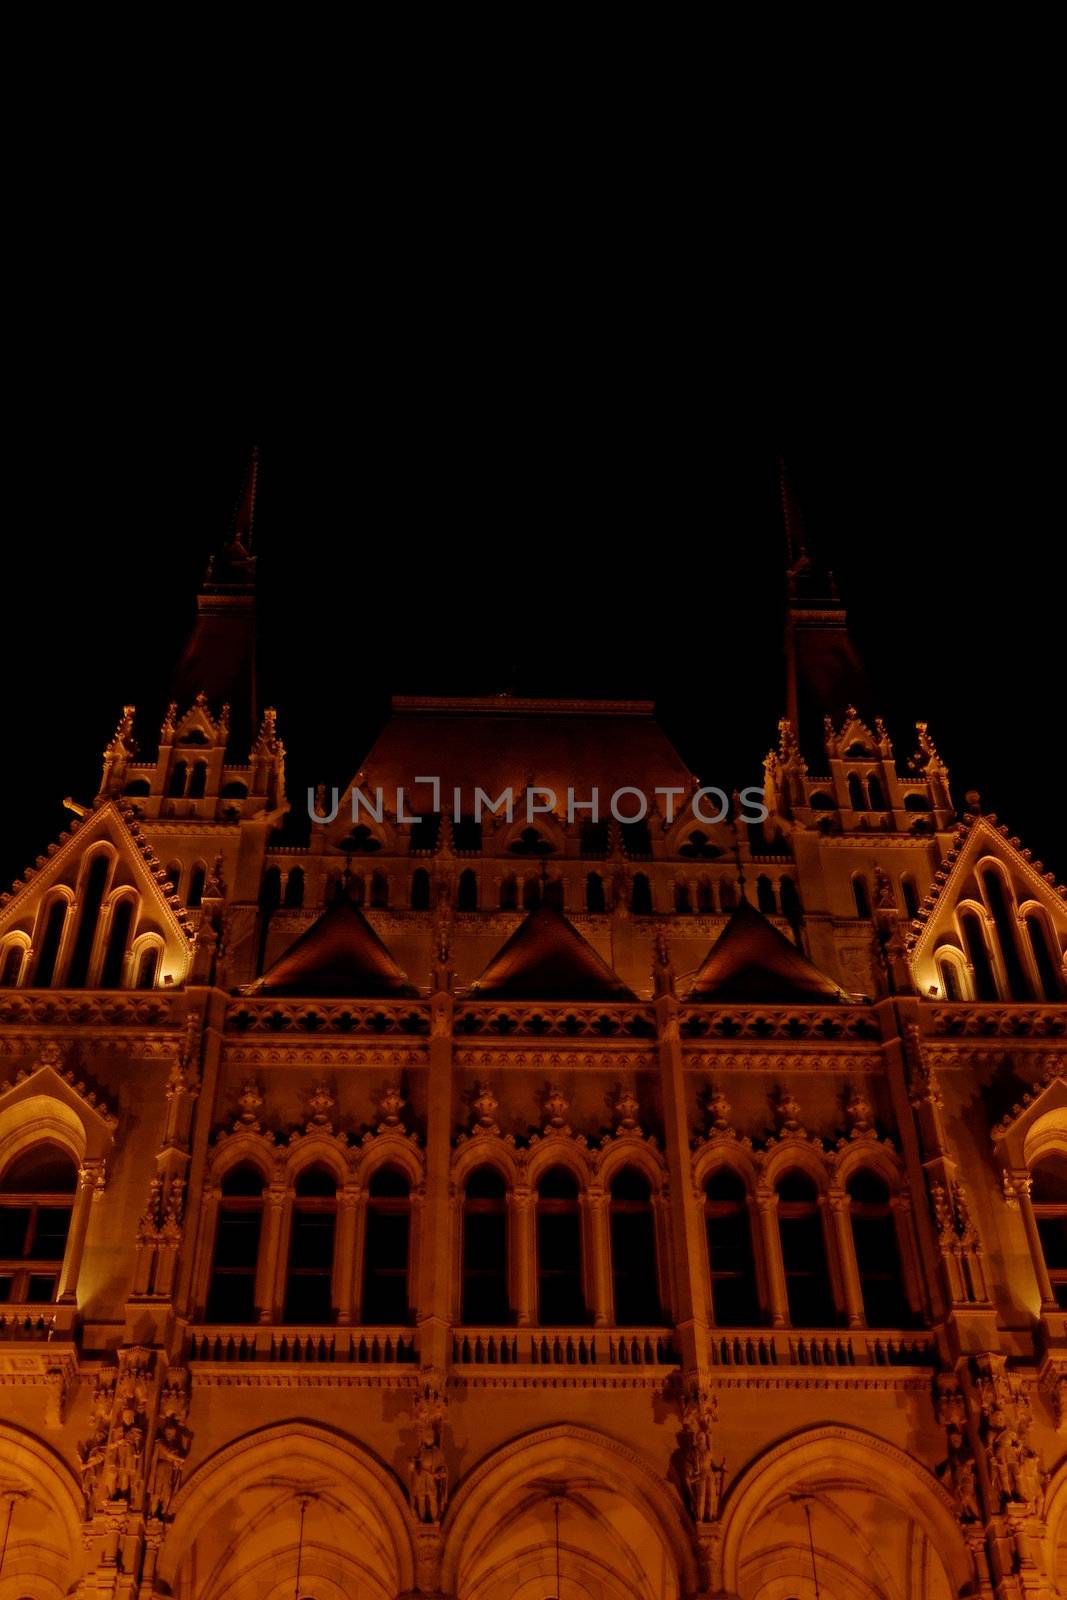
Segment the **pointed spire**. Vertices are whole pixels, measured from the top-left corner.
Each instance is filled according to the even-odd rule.
[[[819,1003],[848,1000],[849,996],[831,979],[821,972],[758,911],[743,898],[685,992],[684,999],[725,1003]]]
[[[393,998],[412,997],[417,993],[359,909],[344,894],[261,976],[243,992],[253,995],[288,995],[365,998]]]
[[[503,998],[549,1000],[633,1000],[633,994],[583,936],[553,904],[543,904],[528,915],[493,958],[469,992],[471,998]]]

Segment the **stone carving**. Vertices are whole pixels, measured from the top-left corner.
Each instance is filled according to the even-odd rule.
[[[326,1084],[320,1083],[315,1085],[307,1096],[306,1102],[308,1114],[305,1131],[311,1132],[318,1131],[333,1132],[333,1113],[336,1108],[336,1099]]]
[[[234,1131],[261,1132],[259,1116],[265,1102],[258,1082],[253,1078],[249,1078],[245,1083],[238,1098],[238,1111],[233,1123]]]
[[[638,1098],[631,1088],[622,1087],[613,1103],[613,1110],[615,1118],[615,1130],[617,1134],[641,1134],[641,1128],[638,1120],[640,1108]]]
[[[406,1104],[406,1100],[398,1086],[389,1086],[377,1096],[377,1105],[381,1121],[377,1129],[379,1133],[402,1127],[401,1114]]]
[[[542,1104],[545,1116],[544,1135],[556,1134],[568,1136],[573,1132],[566,1119],[570,1108],[570,1101],[558,1086],[552,1085],[545,1092],[542,1099]]]
[[[186,1459],[191,1445],[192,1435],[186,1424],[189,1403],[188,1388],[188,1374],[182,1369],[168,1374],[160,1401],[160,1417],[155,1441],[151,1481],[149,1490],[148,1515],[162,1519],[169,1514],[171,1503],[180,1485]]]
[[[691,1512],[696,1523],[715,1522],[722,1493],[725,1464],[714,1460],[712,1430],[718,1416],[717,1399],[706,1391],[693,1390],[683,1399],[682,1412],[683,1437],[681,1450],[684,1479]]]
[[[471,1104],[474,1119],[473,1130],[474,1134],[493,1135],[499,1133],[499,1125],[496,1119],[496,1113],[499,1108],[499,1102],[489,1085],[478,1082]]]
[[[800,1118],[800,1107],[796,1098],[788,1089],[779,1095],[775,1104],[775,1113],[779,1138],[807,1138],[807,1132]]]
[[[446,1409],[440,1386],[440,1375],[432,1372],[424,1377],[419,1395],[413,1407],[418,1440],[415,1452],[409,1459],[409,1492],[412,1510],[417,1520],[425,1524],[439,1524],[447,1502],[448,1476],[442,1441]]]
[[[1005,1356],[985,1353],[971,1359],[974,1382],[981,1409],[980,1434],[986,1455],[994,1512],[1002,1510],[1009,1504],[1021,1504],[1032,1514],[1039,1509],[1047,1479],[1040,1456],[1030,1443],[1032,1409],[1020,1379],[1007,1371]]]
[[[849,1125],[849,1138],[853,1140],[875,1133],[872,1104],[863,1089],[854,1089],[845,1109]]]

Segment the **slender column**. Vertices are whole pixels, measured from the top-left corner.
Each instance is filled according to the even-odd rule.
[[[1059,1309],[1048,1273],[1042,1244],[1032,1201],[1032,1180],[1029,1174],[1016,1174],[1012,1173],[1012,1185],[1015,1193],[1032,1258],[1043,1309]]]
[[[862,1292],[849,1213],[850,1196],[842,1190],[830,1190],[827,1200],[832,1220],[835,1247],[840,1274],[847,1324],[851,1328],[865,1327],[865,1315]]]
[[[669,1197],[676,1303],[674,1309],[683,1375],[704,1384],[708,1377],[709,1343],[708,1319],[709,1289],[704,1270],[706,1258],[702,1236],[702,1222],[693,1197],[689,1107],[680,1034],[678,1001],[667,993],[655,1001],[659,1040],[659,1060],[665,1132],[665,1152],[671,1177]]]
[[[778,1193],[762,1182],[757,1185],[756,1200],[760,1221],[760,1230],[769,1299],[769,1308],[772,1328],[782,1328],[790,1325],[787,1288],[778,1221]]]
[[[356,1218],[360,1195],[359,1183],[351,1182],[345,1184],[339,1196],[334,1277],[334,1303],[337,1309],[337,1324],[349,1324],[353,1319],[353,1281],[355,1261]]]
[[[66,1249],[58,1286],[57,1301],[75,1302],[78,1277],[80,1270],[93,1200],[102,1191],[103,1177],[103,1162],[89,1162],[80,1167],[78,1186],[72,1213]]]
[[[535,1222],[535,1198],[529,1187],[523,1186],[512,1191],[508,1196],[511,1214],[513,1245],[513,1296],[517,1325],[527,1327],[533,1324],[536,1300],[534,1232]]]
[[[431,1032],[429,1051],[425,1199],[422,1219],[418,1317],[420,1366],[443,1370],[447,1368],[451,1328],[453,1255],[450,1222],[450,1178],[452,1115],[452,995],[441,989],[431,997]]]
[[[259,1321],[266,1324],[280,1322],[282,1314],[287,1267],[284,1235],[288,1230],[284,1227],[287,1189],[274,1185],[268,1190],[265,1211],[265,1237],[261,1244],[256,1283],[256,1302],[259,1307]]]
[[[595,1326],[610,1326],[613,1319],[609,1215],[610,1197],[599,1184],[592,1187],[584,1198],[588,1223],[587,1234],[591,1251],[591,1268],[592,1306]]]

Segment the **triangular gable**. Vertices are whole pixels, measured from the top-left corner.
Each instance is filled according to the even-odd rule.
[[[259,979],[245,987],[244,992],[251,995],[293,995],[326,997],[389,998],[415,997],[417,993],[365,917],[346,897],[329,907]]]
[[[1061,1147],[1067,1124],[1067,1082],[1064,1063],[1056,1060],[1046,1071],[1043,1077],[992,1129],[993,1145],[1003,1164],[1010,1169],[1020,1170],[1031,1165],[1044,1133],[1053,1134],[1055,1143]]]
[[[850,996],[816,967],[756,909],[742,899],[684,994],[685,1000],[750,1003],[822,1003],[849,1000]]]
[[[471,998],[506,998],[546,1000],[634,1000],[634,994],[559,910],[547,904],[530,913],[496,954],[469,991]]]
[[[920,994],[927,992],[926,980],[935,978],[932,959],[938,947],[945,944],[960,949],[955,918],[960,902],[980,899],[976,869],[983,858],[992,857],[1006,867],[1020,905],[1034,902],[1045,911],[1062,947],[1067,940],[1067,888],[1055,884],[1054,875],[1043,873],[1043,867],[992,814],[965,818],[910,929],[909,958]]]
[[[14,931],[32,937],[41,903],[57,887],[75,892],[81,863],[87,852],[102,841],[113,849],[117,861],[110,892],[132,885],[141,898],[140,918],[130,938],[149,931],[162,937],[164,948],[163,970],[172,971],[175,983],[182,981],[187,970],[194,929],[187,912],[171,889],[164,869],[141,830],[133,810],[114,800],[105,800],[83,816],[73,818],[68,830],[14,883],[12,892],[0,895],[0,940]]]

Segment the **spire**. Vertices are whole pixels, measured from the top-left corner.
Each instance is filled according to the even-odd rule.
[[[233,737],[243,745],[251,743],[258,726],[255,667],[255,559],[251,550],[259,467],[258,448],[253,448],[229,533],[211,557],[197,601],[197,618],[173,677],[169,696],[183,712],[201,692],[216,711],[224,701],[232,707]]]
[[[851,704],[863,707],[870,701],[865,671],[849,635],[846,613],[831,572],[813,561],[808,549],[803,520],[784,461],[779,459],[779,478],[787,557],[787,604],[785,634],[786,678],[786,715],[802,747],[821,752],[821,735],[824,715],[840,722]]]

